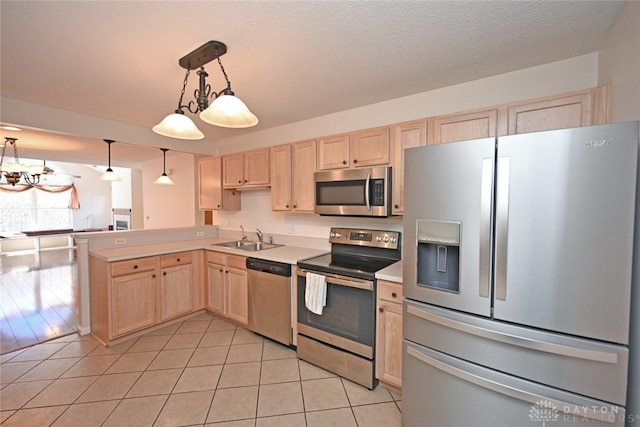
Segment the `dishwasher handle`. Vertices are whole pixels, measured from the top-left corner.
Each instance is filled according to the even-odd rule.
[[[291,264],[284,263],[256,258],[247,257],[246,262],[246,266],[247,270],[253,270],[285,277],[291,277],[291,270],[292,272]]]

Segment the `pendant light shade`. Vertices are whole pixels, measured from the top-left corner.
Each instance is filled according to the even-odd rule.
[[[163,172],[161,176],[153,182],[155,183],[153,184],[164,185],[175,185],[175,184],[171,178],[166,174],[166,152],[170,150],[164,148],[160,148],[163,152]]]
[[[154,132],[164,136],[181,139],[190,140],[199,140],[204,138],[204,134],[200,131],[191,119],[185,115],[181,110],[177,110],[176,112],[168,115],[157,125],[152,128]]]
[[[204,138],[204,134],[198,129],[191,119],[185,116],[184,109],[193,114],[200,113],[200,118],[207,123],[217,126],[229,128],[244,128],[258,125],[258,119],[239,98],[235,97],[231,89],[231,84],[220,58],[227,52],[227,47],[224,43],[217,41],[210,41],[181,58],[178,65],[186,69],[186,71],[177,108],[174,113],[169,115],[151,130],[163,136],[181,139],[195,140]],[[226,87],[217,92],[212,91],[211,85],[207,83],[206,78],[210,75],[204,70],[204,65],[216,58],[226,83]],[[185,93],[190,71],[196,69],[199,77],[199,87],[194,93],[196,99],[183,104],[183,98]]]
[[[110,150],[111,144],[115,142],[114,140],[104,139],[104,140],[108,145],[108,167],[105,172],[101,175],[100,180],[105,181],[121,181],[122,179],[111,169],[110,160]]]
[[[255,126],[258,122],[258,118],[251,112],[243,101],[238,98],[231,91],[231,94],[224,94],[219,96],[213,101],[209,107],[200,113],[200,118],[207,123],[217,126],[231,128],[245,128]]]

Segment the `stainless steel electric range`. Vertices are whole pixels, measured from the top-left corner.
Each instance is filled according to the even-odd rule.
[[[299,358],[342,376],[371,389],[376,386],[375,374],[376,272],[400,260],[401,256],[401,233],[390,231],[336,228],[330,228],[331,253],[297,263],[297,297],[298,301],[297,324],[298,329],[297,344],[297,354]],[[326,303],[321,314],[315,314],[304,304],[307,281],[313,274],[322,276],[326,284]]]

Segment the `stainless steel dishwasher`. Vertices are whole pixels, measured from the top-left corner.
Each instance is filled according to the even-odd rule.
[[[288,346],[292,344],[291,301],[291,265],[283,263],[254,258],[247,258],[246,264],[249,280],[249,329],[257,333]]]

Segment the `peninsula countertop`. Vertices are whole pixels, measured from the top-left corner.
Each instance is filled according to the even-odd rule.
[[[178,252],[204,249],[213,251],[286,263],[294,265],[299,261],[328,253],[328,250],[315,249],[295,246],[291,245],[286,245],[259,251],[247,251],[242,249],[219,246],[216,244],[228,242],[235,240],[231,238],[220,238],[179,241],[149,245],[131,246],[124,246],[120,248],[114,248],[89,251],[90,255],[108,262],[119,261],[144,257],[161,255]]]

